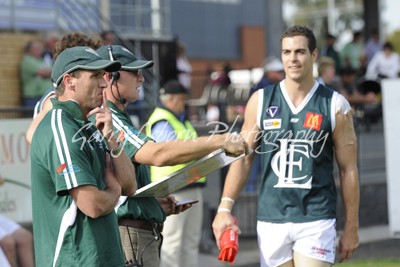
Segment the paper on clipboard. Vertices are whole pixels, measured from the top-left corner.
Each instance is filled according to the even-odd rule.
[[[235,157],[227,156],[222,148],[215,151],[200,159],[189,164],[183,168],[171,174],[166,176],[155,182],[149,184],[137,190],[134,197],[164,197],[178,190],[219,169],[230,164],[235,161],[245,156],[245,154]]]

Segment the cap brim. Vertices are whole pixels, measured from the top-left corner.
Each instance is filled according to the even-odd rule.
[[[61,75],[59,77],[56,82],[53,83],[54,87],[58,86],[65,74],[70,73],[74,71],[79,69],[86,70],[99,70],[103,69],[108,72],[112,72],[117,71],[121,68],[121,63],[117,61],[103,60],[96,60],[94,61],[84,65],[76,65],[66,71]]]
[[[121,66],[120,62],[116,61],[104,60],[97,60],[85,65],[78,65],[76,69],[91,70],[98,70],[103,69],[108,72],[112,72],[117,71],[121,68]]]
[[[143,69],[152,67],[154,64],[154,62],[153,61],[141,60],[137,60],[130,63],[126,64],[121,67],[121,70],[133,71],[134,70]]]

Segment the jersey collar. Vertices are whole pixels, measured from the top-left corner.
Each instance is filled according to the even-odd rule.
[[[80,108],[79,104],[75,101],[74,100],[60,101],[56,98],[53,98],[49,100],[53,101],[52,102],[54,110],[55,109],[62,109],[67,113],[71,115],[75,120],[82,122],[84,122],[82,119],[82,111]]]

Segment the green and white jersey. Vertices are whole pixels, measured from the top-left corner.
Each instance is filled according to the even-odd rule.
[[[119,218],[124,217],[135,219],[147,220],[162,223],[166,217],[164,211],[155,197],[137,198],[130,197],[130,198],[122,196],[116,208],[116,211]],[[143,145],[148,141],[152,139],[133,126],[134,125],[126,112],[120,110],[115,104],[108,100],[109,107],[112,112],[113,126],[116,134],[124,133],[124,151],[131,159]],[[143,164],[135,163],[136,177],[138,188],[140,188],[150,183],[151,183],[149,166]]]
[[[34,118],[43,110],[43,106],[45,102],[48,98],[54,98],[55,96],[55,92],[53,88],[51,88],[45,92],[41,98],[36,104],[34,108],[33,118]]]
[[[56,99],[52,99],[54,108],[44,117],[34,134],[31,149],[31,173],[34,245],[36,266],[63,266],[73,267],[89,266],[96,267],[125,266],[123,256],[118,228],[117,215],[113,212],[95,219],[89,217],[79,210],[68,190],[85,185],[91,185],[103,190],[106,186],[104,172],[106,145],[103,141],[100,134],[90,122],[81,120],[82,114],[78,104],[73,101],[61,102]]]
[[[260,144],[256,152],[261,154],[262,164],[262,177],[258,208],[258,220],[277,223],[288,222],[306,222],[336,217],[336,189],[333,174],[333,145],[332,134],[335,124],[336,102],[339,97],[342,102],[343,97],[329,88],[316,82],[304,101],[296,108],[292,103],[283,82],[260,90],[257,120],[261,131]]]

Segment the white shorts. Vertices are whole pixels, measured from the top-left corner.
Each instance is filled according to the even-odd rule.
[[[0,215],[0,240],[4,238],[5,236],[10,235],[22,226],[2,215]]]
[[[321,220],[313,222],[301,223],[273,223],[257,221],[257,231],[260,254],[260,267],[271,267],[278,266],[293,259],[293,250],[307,257],[331,263],[333,264],[335,259],[336,241],[336,219],[330,219],[326,220]]]

